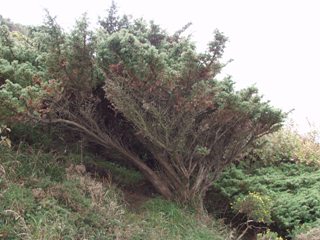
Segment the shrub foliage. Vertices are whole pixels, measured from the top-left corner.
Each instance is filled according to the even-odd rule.
[[[209,187],[225,167],[235,160],[258,138],[277,129],[281,124],[284,114],[263,101],[255,88],[251,87],[240,91],[235,91],[230,77],[220,80],[216,78],[224,65],[221,61],[227,39],[221,32],[215,31],[214,37],[205,53],[198,53],[190,38],[183,35],[188,25],[171,35],[152,22],[148,23],[141,19],[133,20],[125,16],[118,17],[113,5],[105,19],[101,20],[101,28],[95,32],[91,31],[85,14],[78,22],[70,33],[65,33],[52,16],[48,15],[44,26],[30,28],[27,34],[9,31],[7,26],[1,26],[0,51],[0,79],[5,80],[2,84],[0,92],[1,106],[1,121],[30,119],[45,123],[62,125],[76,131],[107,150],[118,158],[124,158],[138,169],[163,197],[181,202],[201,204],[202,198]],[[139,143],[148,159],[148,163],[133,146],[132,141]],[[125,131],[119,130],[124,122],[127,127]],[[121,116],[115,117],[115,113]]]
[[[319,187],[320,173],[319,169],[314,167],[303,164],[285,163],[259,168],[253,170],[233,166],[223,174],[220,180],[216,181],[214,185],[232,202],[238,203],[242,203],[244,199],[251,199],[252,192],[256,192],[259,195],[269,199],[268,204],[251,204],[249,210],[244,212],[251,219],[260,221],[251,213],[260,214],[269,212],[270,219],[261,219],[266,223],[270,223],[283,233],[287,234],[296,232],[303,225],[302,229],[308,229],[312,227],[316,227],[320,216],[320,197]],[[242,208],[235,208],[236,212]]]

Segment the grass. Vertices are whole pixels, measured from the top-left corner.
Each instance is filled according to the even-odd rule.
[[[0,211],[2,221],[0,225],[0,236],[5,239],[113,239],[114,232],[124,215],[124,207],[118,192],[110,184],[99,182],[84,173],[79,173],[77,167],[71,164],[72,159],[66,159],[61,162],[61,157],[48,153],[44,153],[31,150],[26,153],[18,151],[14,152],[6,149],[1,149],[2,153],[0,163],[4,170],[1,179],[1,196]]]
[[[89,239],[95,240],[122,239],[134,240],[153,239],[202,239],[219,240],[228,239],[230,233],[225,226],[218,221],[210,218],[199,219],[196,214],[173,203],[159,198],[152,198],[135,210],[129,210],[123,196],[122,191],[106,180],[102,181],[94,178],[87,173],[83,165],[79,164],[79,156],[72,154],[66,155],[47,153],[26,146],[14,151],[0,146],[0,239],[28,239],[32,240]],[[125,181],[135,181],[140,178],[135,172],[112,165],[117,170],[119,175],[127,172],[130,177]]]
[[[143,207],[143,212],[140,216],[143,220],[143,229],[150,230],[147,232],[141,233],[140,238],[134,238],[137,239],[148,239],[148,236],[152,236],[152,232],[156,229],[156,234],[153,239],[175,239],[198,240],[202,239],[223,240],[227,238],[227,230],[222,224],[209,218],[205,219],[198,219],[196,214],[180,207],[174,203],[166,201],[160,198],[156,198],[147,202]]]

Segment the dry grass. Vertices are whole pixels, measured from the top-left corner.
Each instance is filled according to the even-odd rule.
[[[296,240],[320,240],[320,228],[313,228],[315,229],[311,229],[309,232],[298,235],[295,239]]]

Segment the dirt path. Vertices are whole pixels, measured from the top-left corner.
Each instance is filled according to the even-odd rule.
[[[124,195],[124,199],[127,204],[128,204],[128,208],[132,210],[137,210],[146,202],[152,198],[153,198],[158,195],[157,194],[150,184],[143,182],[137,186],[127,187],[122,188]]]

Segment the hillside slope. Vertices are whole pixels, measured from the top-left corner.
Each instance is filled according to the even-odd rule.
[[[157,197],[151,198],[147,197],[134,205],[134,198],[130,198],[132,204],[128,207],[128,201],[124,198],[125,194],[111,183],[110,179],[94,177],[87,172],[85,166],[79,162],[79,155],[62,155],[55,153],[45,153],[39,150],[35,150],[28,146],[14,150],[0,146],[0,239],[29,239],[36,240],[44,239],[48,240],[69,239],[183,239],[203,239],[224,240],[230,237],[226,227],[217,221],[209,218],[200,220],[195,214],[172,203]]]

